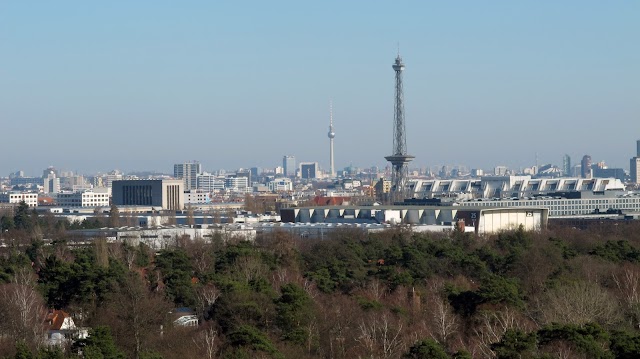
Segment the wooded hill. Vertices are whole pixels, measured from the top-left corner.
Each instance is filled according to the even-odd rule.
[[[608,224],[598,229],[555,228],[537,234],[518,230],[484,238],[460,233],[412,233],[401,228],[370,234],[352,230],[337,231],[325,240],[300,239],[282,231],[259,237],[255,243],[232,240],[225,243],[219,238],[208,241],[177,239],[175,247],[155,252],[144,246],[133,246],[99,239],[89,246],[71,246],[63,225],[50,218],[21,213],[2,235],[0,272],[0,358],[77,358],[80,352],[86,358],[520,358],[639,358],[640,350],[640,224],[631,221],[623,225]],[[47,327],[43,322],[47,309],[62,309],[71,314],[78,326],[91,328],[91,336],[59,349],[46,348],[43,343]],[[201,320],[197,327],[174,326],[170,312],[179,306],[193,309]]]

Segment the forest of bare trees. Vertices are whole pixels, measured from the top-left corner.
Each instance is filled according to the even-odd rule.
[[[175,240],[176,246],[156,252],[147,247],[97,240],[90,245],[70,247],[65,224],[24,211],[4,219],[0,262],[0,357],[15,358],[464,358],[640,358],[640,224],[633,223],[586,230],[560,227],[533,234],[520,230],[482,237],[458,233],[412,233],[403,228],[368,234],[355,230],[335,231],[325,240],[300,239],[284,232],[273,232],[250,242],[235,240]],[[72,340],[59,347],[46,346],[46,312],[60,308],[71,315],[79,326],[90,328],[89,338]],[[200,321],[194,328],[174,325],[170,312],[181,306],[192,309]]]

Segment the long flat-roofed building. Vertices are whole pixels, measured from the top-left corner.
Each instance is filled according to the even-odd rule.
[[[531,176],[484,176],[479,179],[449,180],[415,180],[409,184],[414,198],[443,198],[466,199],[499,198],[525,198],[557,192],[578,192],[589,191],[593,192],[616,191],[624,191],[625,185],[617,178],[592,178],[588,179],[582,178],[531,178]]]
[[[85,190],[72,192],[63,191],[57,194],[56,201],[58,206],[67,208],[72,207],[109,207],[110,203],[109,204],[110,195],[108,187],[102,187],[89,190]]]
[[[38,194],[29,192],[4,192],[0,194],[0,203],[4,203],[17,204],[24,202],[30,207],[38,207]]]
[[[184,184],[183,180],[169,179],[158,179],[156,180],[123,180],[113,181],[113,203],[117,206],[149,206],[156,207],[168,210],[182,210],[184,207]]]
[[[549,217],[586,216],[608,214],[626,214],[640,212],[640,194],[636,194],[625,191],[625,186],[619,178],[539,178],[535,179],[528,176],[487,176],[480,179],[458,180],[418,180],[413,183],[414,193],[414,198],[421,199],[441,199],[457,206],[468,207],[504,207],[509,208],[540,207],[549,208]]]
[[[503,199],[482,199],[457,202],[456,205],[464,207],[489,207],[512,208],[541,207],[549,208],[549,217],[584,216],[607,214],[636,213],[640,212],[640,194],[628,193],[605,192],[599,191],[595,192],[583,191],[584,192],[555,193],[549,196],[544,196],[528,197],[520,199],[515,198]]]
[[[548,209],[539,207],[519,208],[491,208],[423,205],[406,204],[404,205],[380,206],[325,206],[281,209],[280,213],[282,222],[320,224],[328,223],[343,224],[349,223],[392,224],[406,224],[416,226],[432,226],[431,230],[451,230],[459,226],[466,232],[471,231],[479,234],[496,233],[500,231],[515,229],[521,226],[526,230],[539,230],[546,227],[548,219]]]

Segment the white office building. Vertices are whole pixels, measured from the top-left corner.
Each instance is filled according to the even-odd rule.
[[[635,184],[640,184],[640,157],[635,157],[631,159],[630,164],[630,170],[631,182]]]
[[[249,186],[249,179],[246,177],[226,177],[225,180],[225,189],[229,191],[236,192],[246,192],[251,189]]]
[[[38,193],[22,192],[4,192],[0,194],[0,203],[18,204],[24,201],[29,207],[37,207],[38,203]]]
[[[105,187],[100,188],[95,188],[91,190],[85,190],[74,192],[61,192],[57,194],[57,205],[64,208],[85,207],[110,207],[110,189]]]
[[[278,178],[268,182],[267,186],[269,191],[274,192],[281,192],[292,191],[293,189],[293,185],[292,181],[288,178]]]
[[[114,170],[103,176],[103,183],[105,187],[112,188],[112,184],[114,181],[123,180],[124,178],[123,174],[119,171],[118,170]]]
[[[199,189],[192,189],[184,192],[184,200],[185,204],[202,204],[211,203],[210,193]]]
[[[212,174],[208,173],[204,173],[197,176],[197,189],[207,192],[218,192],[224,190],[225,186],[225,177]]]

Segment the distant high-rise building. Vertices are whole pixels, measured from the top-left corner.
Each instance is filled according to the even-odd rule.
[[[449,171],[447,167],[448,166],[442,166],[439,172],[439,177],[445,179],[443,178],[447,178],[449,175]]]
[[[295,156],[284,156],[283,159],[283,163],[284,175],[288,177],[292,177],[296,175],[296,161]]]
[[[198,188],[206,192],[214,192],[221,191],[225,189],[225,180],[224,176],[220,176],[208,173],[203,173],[197,176]]]
[[[635,157],[631,158],[630,163],[630,170],[631,182],[635,184],[640,184],[640,140],[638,140],[637,143],[637,152]]]
[[[508,170],[509,169],[505,166],[496,166],[494,169],[494,175],[499,176],[504,176],[507,174]]]
[[[25,177],[25,175],[24,171],[20,170],[13,173],[9,174],[9,178],[20,178]]]
[[[183,179],[184,183],[184,189],[186,190],[197,189],[197,176],[202,173],[202,168],[200,163],[196,161],[179,164],[174,164],[174,178],[179,179]]]
[[[56,171],[54,167],[50,167],[43,171],[43,189],[44,193],[58,193],[61,187],[60,183],[60,179],[57,174],[57,169]]]
[[[571,177],[580,177],[582,172],[582,168],[581,164],[577,164],[572,167]]]
[[[253,181],[252,176],[252,172],[249,170],[245,169],[241,169],[237,171],[235,177],[245,177],[247,178],[247,182],[249,187],[252,186]]]
[[[565,176],[571,176],[571,159],[569,155],[567,154],[566,153],[563,157],[563,166],[562,168],[564,177]]]
[[[302,162],[304,163],[300,163],[300,177],[303,179],[313,179],[318,177],[319,172],[318,163],[316,162],[310,162],[306,163]]]
[[[592,161],[591,156],[587,155],[584,155],[581,162],[581,177],[584,178],[591,178],[591,171]]]
[[[598,166],[592,168],[592,178],[615,178],[621,181],[625,181],[625,174],[624,169],[620,168],[611,168]]]
[[[182,180],[168,180],[117,180],[112,183],[113,204],[117,206],[150,206],[157,207],[168,210],[182,210],[184,207],[184,185]]]
[[[375,183],[374,188],[377,200],[384,200],[386,196],[390,192],[392,184],[391,181],[387,180],[383,178],[381,178]]]
[[[249,177],[233,175],[225,178],[225,189],[229,191],[238,192],[247,192],[248,189],[250,189],[249,184]]]
[[[117,180],[121,180],[125,177],[123,177],[123,173],[118,170],[114,170],[106,174],[103,178],[103,185],[106,187],[111,188],[112,186],[112,182]]]
[[[59,177],[58,175],[58,171],[53,167],[51,166],[44,170],[43,171],[43,178],[49,177],[51,178]],[[49,176],[53,175],[53,177],[51,177]]]
[[[631,182],[635,184],[640,184],[640,156],[636,156],[631,159],[630,164],[630,170]]]

